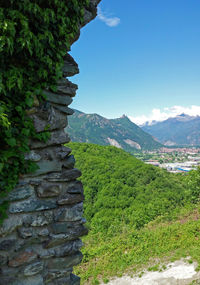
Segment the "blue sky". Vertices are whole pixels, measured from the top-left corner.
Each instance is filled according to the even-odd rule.
[[[98,113],[108,118],[114,118],[126,114],[133,118],[151,118],[153,113],[169,113],[178,106],[186,110],[195,110],[200,113],[200,98],[200,0],[102,0],[100,6],[99,17],[82,29],[80,39],[72,46],[71,54],[79,64],[80,74],[70,79],[80,86],[72,107],[87,113]]]

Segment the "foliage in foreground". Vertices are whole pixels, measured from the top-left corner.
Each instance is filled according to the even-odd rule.
[[[20,0],[1,0],[0,7],[0,114],[0,197],[4,196],[15,187],[20,175],[25,173],[34,171],[36,167],[24,159],[24,153],[29,151],[29,142],[30,138],[36,138],[42,140],[50,138],[46,132],[38,134],[35,132],[32,121],[26,112],[33,106],[34,101],[43,100],[42,90],[46,88],[55,91],[57,81],[62,75],[63,58],[70,46],[70,43],[77,33],[84,14],[84,7],[88,4],[88,0],[72,0],[62,1],[56,0],[42,1],[28,0],[24,1]],[[6,203],[0,206],[0,224],[6,213]]]
[[[70,145],[76,158],[78,168],[82,170],[82,180],[85,191],[85,213],[90,231],[88,236],[84,238],[85,245],[83,249],[84,259],[82,265],[77,268],[77,272],[82,278],[82,282],[86,284],[98,284],[98,279],[108,280],[110,276],[120,275],[128,271],[133,272],[156,259],[173,259],[190,256],[195,260],[200,261],[199,240],[199,232],[200,224],[198,220],[200,208],[191,203],[198,202],[200,170],[193,172],[187,177],[180,175],[174,175],[163,170],[143,163],[127,153],[114,147],[106,147],[90,144],[71,143]]]

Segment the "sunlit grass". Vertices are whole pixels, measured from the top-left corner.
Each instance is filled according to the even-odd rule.
[[[84,240],[85,245],[82,251],[84,255],[83,263],[77,268],[75,273],[82,277],[82,284],[98,284],[99,280],[107,281],[114,276],[121,276],[125,273],[132,275],[140,271],[144,268],[151,270],[159,270],[166,263],[190,256],[189,262],[197,261],[200,265],[200,221],[198,217],[200,210],[200,205],[182,209],[178,214],[171,215],[170,220],[166,217],[158,218],[154,221],[150,223],[140,230],[136,230],[120,224],[121,230],[112,238],[107,237],[105,233],[94,234],[91,232]]]

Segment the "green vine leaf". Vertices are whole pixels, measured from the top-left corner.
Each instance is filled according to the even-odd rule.
[[[19,176],[30,171],[36,170],[37,166],[31,162],[24,161],[24,153],[30,150],[28,144],[30,138],[41,140],[46,142],[50,137],[49,128],[48,124],[43,133],[37,134],[34,128],[32,120],[28,116],[26,111],[32,107],[34,103],[34,97],[39,103],[45,100],[42,90],[51,88],[55,93],[58,79],[62,77],[63,56],[70,47],[70,38],[77,34],[80,24],[83,20],[83,10],[88,4],[88,0],[69,0],[65,1],[55,0],[45,1],[47,0],[35,1],[30,0],[22,1],[18,1],[9,0],[1,2],[0,13],[1,24],[0,27],[0,142],[1,146],[0,153],[0,196],[5,195],[14,188],[18,181]],[[8,204],[0,205],[0,224],[6,216],[6,211]]]

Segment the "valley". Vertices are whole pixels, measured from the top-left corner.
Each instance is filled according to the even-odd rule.
[[[163,168],[167,169],[168,171],[176,173],[181,173],[179,172],[185,173],[193,169],[196,169],[200,164],[200,148],[189,147],[187,148],[170,148],[162,147],[162,148],[152,151],[148,151],[136,152],[135,151],[134,156],[148,164],[149,164]]]
[[[107,119],[97,114],[86,114],[78,110],[74,110],[74,114],[69,119],[69,126],[65,129],[70,135],[72,142],[81,142],[92,143],[102,145],[110,145],[126,151],[132,154],[137,158],[145,162],[145,163],[164,168],[171,172],[180,173],[186,173],[191,170],[197,168],[200,163],[200,149],[197,145],[193,146],[187,145],[188,138],[195,134],[198,138],[200,116],[193,117],[183,114],[180,115],[162,122],[153,122],[153,124],[148,123],[144,126],[140,127],[135,124],[125,115],[116,119]],[[181,132],[184,145],[178,145],[179,132]],[[174,146],[169,146],[171,141],[175,140],[177,141],[171,144]],[[165,143],[166,145],[161,144],[161,142]],[[183,138],[185,137],[187,132],[187,138]],[[172,138],[172,134],[174,134],[173,139]]]
[[[189,145],[190,141],[188,133],[192,129],[193,135],[198,133],[198,125],[199,117],[193,118],[183,115],[158,123],[154,122],[153,126],[140,127],[135,124],[125,115],[117,119],[107,119],[97,114],[88,114],[75,110],[74,115],[69,118],[69,124],[67,131],[73,141],[70,145],[76,158],[76,165],[82,172],[82,180],[85,191],[85,215],[89,232],[88,236],[83,238],[85,245],[83,249],[84,258],[82,265],[76,268],[76,273],[82,277],[82,284],[89,284],[94,285],[107,283],[116,284],[149,284],[148,275],[152,283],[153,277],[147,272],[156,271],[165,271],[169,263],[179,260],[183,260],[183,265],[195,263],[194,269],[198,271],[200,262],[199,241],[199,235],[196,231],[199,227],[200,206],[199,202],[200,160],[200,147],[196,144]],[[170,136],[174,132],[179,137],[179,127],[183,134],[187,133],[187,140],[184,136],[182,141]],[[151,130],[155,128],[159,126],[158,132],[159,136]],[[194,273],[194,279],[189,280],[194,280],[200,276]],[[144,280],[140,277],[146,272]],[[186,279],[184,284],[191,284]],[[161,138],[163,133],[166,139]],[[154,276],[163,276],[158,274]]]
[[[169,263],[183,260],[183,266],[194,263],[192,281],[200,276],[194,272],[199,270],[200,259],[199,228],[200,206],[199,202],[200,160],[200,147],[186,144],[182,145],[166,146],[135,124],[125,115],[117,119],[107,119],[97,114],[86,114],[76,110],[69,120],[69,124],[67,130],[73,142],[69,144],[76,159],[76,167],[82,171],[82,180],[85,190],[84,214],[87,221],[86,225],[90,232],[83,240],[85,245],[82,250],[84,258],[82,264],[76,268],[76,273],[81,276],[82,284],[93,285],[108,283],[112,285],[115,279],[118,285],[126,281],[129,284],[149,284],[145,278],[153,280],[152,275],[147,272],[160,271],[164,273]],[[189,280],[183,280],[183,284],[190,284]],[[144,283],[142,277],[145,271]],[[158,274],[153,276],[162,276]]]

